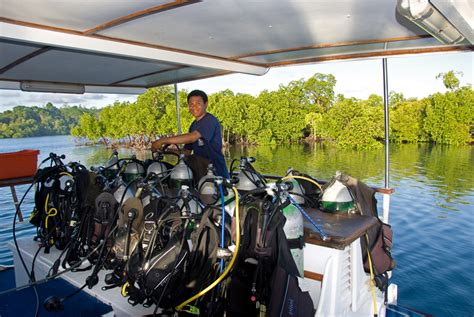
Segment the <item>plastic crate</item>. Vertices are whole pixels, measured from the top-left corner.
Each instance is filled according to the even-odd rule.
[[[36,174],[37,168],[37,159],[40,152],[39,150],[23,150],[21,151],[4,153],[0,153],[0,179],[11,179],[32,176]]]

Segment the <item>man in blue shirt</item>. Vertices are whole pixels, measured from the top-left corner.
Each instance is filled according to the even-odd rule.
[[[217,176],[218,175],[229,179],[229,174],[224,157],[222,153],[222,143],[221,126],[217,118],[206,111],[208,103],[208,98],[205,92],[198,90],[193,90],[188,95],[187,99],[189,110],[195,119],[189,128],[189,132],[181,135],[160,138],[152,143],[152,151],[160,150],[165,144],[185,144],[186,155],[192,152],[196,155],[208,159],[212,163],[215,168]]]

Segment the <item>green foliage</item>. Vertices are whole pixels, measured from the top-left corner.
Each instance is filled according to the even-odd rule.
[[[319,113],[311,112],[306,114],[305,119],[305,123],[309,126],[310,130],[312,136],[316,137],[321,136],[322,132],[320,128],[322,125],[323,120],[323,116]]]
[[[462,76],[464,74],[461,72],[455,72],[451,70],[445,73],[441,73],[436,76],[436,79],[442,78],[443,82],[443,83],[447,89],[452,90],[458,89],[460,84],[460,80],[458,79],[456,75],[458,75]]]
[[[384,138],[383,97],[373,94],[363,101],[334,94],[336,80],[333,75],[317,73],[307,80],[300,79],[281,86],[275,91],[264,90],[256,97],[246,94],[234,94],[230,89],[209,95],[208,111],[216,116],[221,123],[223,139],[228,143],[257,144],[275,144],[299,142],[309,135],[314,140],[332,141],[340,148],[364,149],[380,147]],[[142,146],[162,135],[177,134],[177,118],[174,92],[171,85],[150,89],[139,97],[136,102],[117,102],[98,111],[75,107],[55,108],[50,102],[41,108],[20,106],[0,114],[0,137],[14,137],[71,133],[78,137],[84,137],[94,142],[117,143],[138,143]],[[439,93],[421,100],[407,99],[400,93],[389,92],[391,141],[399,143],[435,142],[445,144],[465,144],[473,141],[474,128],[474,94],[471,87],[460,87],[455,71],[439,74],[449,91],[443,94]],[[186,133],[193,119],[187,108],[187,91],[179,91],[178,99],[182,131]]]
[[[437,143],[446,144],[464,144],[473,140],[470,130],[474,122],[474,91],[469,87],[463,87],[457,90],[448,92],[444,94],[439,93],[435,94],[428,99],[428,103],[426,107],[426,116],[424,119],[424,129],[429,135],[431,140]]]
[[[389,106],[394,106],[402,102],[406,101],[402,93],[398,93],[394,91],[390,91],[389,94]]]
[[[340,100],[323,116],[323,128],[327,136],[335,140],[340,147],[368,148],[381,146],[379,139],[383,138],[383,108],[367,101],[363,102],[354,98]]]
[[[76,106],[65,106],[57,109],[53,104],[48,103],[43,107],[35,107],[17,106],[0,114],[0,138],[17,138],[37,136],[56,135],[65,135],[69,134],[71,130],[79,121],[80,117],[84,114],[93,114],[98,111],[94,109],[88,109]]]
[[[326,112],[333,104],[335,96],[334,89],[336,82],[335,77],[331,74],[325,74],[317,73],[307,80],[304,84],[304,93],[310,105],[313,105],[316,112]]]
[[[391,112],[390,113],[390,136],[391,140],[400,143],[413,143],[426,141],[427,137],[423,130],[423,120],[425,116],[426,101],[417,101],[411,102],[403,101],[396,103]]]

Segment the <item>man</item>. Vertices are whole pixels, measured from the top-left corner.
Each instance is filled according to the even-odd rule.
[[[217,118],[206,111],[208,103],[208,98],[205,92],[198,90],[193,90],[188,94],[187,99],[189,110],[195,119],[189,128],[189,132],[181,135],[160,138],[152,143],[152,152],[161,149],[164,145],[171,144],[185,144],[185,154],[190,154],[191,150],[196,155],[207,159],[212,163],[216,170],[216,174],[229,179],[229,174],[224,157],[222,153],[222,145],[221,126]]]

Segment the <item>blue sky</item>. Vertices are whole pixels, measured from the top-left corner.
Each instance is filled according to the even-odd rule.
[[[303,78],[307,79],[316,73],[333,74],[337,81],[335,91],[347,97],[355,97],[363,100],[373,93],[383,95],[382,72],[382,59],[377,59],[366,60],[335,62],[274,68],[263,76],[257,76],[236,74],[178,84],[178,89],[200,89],[205,91],[209,94],[227,89],[237,92],[246,93],[257,95],[263,90],[277,90],[280,84],[286,84],[291,81]],[[451,70],[462,72],[461,85],[473,84],[474,52],[464,53],[437,54],[407,57],[393,57],[388,59],[388,80],[389,90],[402,93],[406,97],[422,98],[437,92],[444,92],[445,90],[441,80],[435,78],[437,74]],[[57,106],[65,104],[99,108],[111,104],[116,100],[125,101],[136,101],[136,96],[130,95],[85,94],[79,95],[35,93],[7,90],[0,90],[0,111],[10,109],[19,104],[31,106],[35,105],[40,106],[50,101]]]

